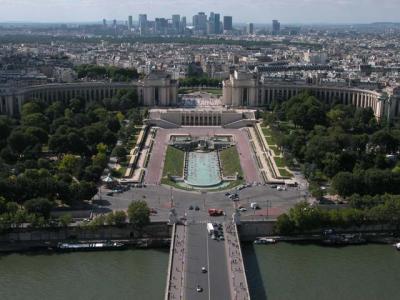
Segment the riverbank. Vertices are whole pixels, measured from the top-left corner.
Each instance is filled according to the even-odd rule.
[[[172,231],[172,227],[165,222],[154,222],[139,230],[129,225],[121,227],[113,226],[50,228],[32,229],[26,228],[12,229],[0,235],[0,252],[18,252],[33,251],[37,250],[42,251],[56,251],[58,243],[70,242],[77,243],[83,242],[87,243],[111,241],[124,244],[124,248],[152,248],[169,247]],[[334,235],[326,235],[322,234],[323,230],[311,232],[306,234],[287,236],[282,235],[278,236],[274,233],[275,220],[269,220],[265,221],[244,221],[238,228],[238,233],[242,243],[251,243],[258,238],[265,237],[284,242],[310,244],[330,244],[322,241],[329,239],[333,240],[332,246],[338,245],[372,243],[387,244],[393,244],[400,241],[399,235],[396,231],[384,226],[379,226],[359,228],[337,229]]]

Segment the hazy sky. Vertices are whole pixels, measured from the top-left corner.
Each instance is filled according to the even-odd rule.
[[[400,21],[400,0],[0,0],[0,22],[15,21],[69,22],[80,21],[96,21],[102,18],[124,20],[130,13],[136,21],[138,13],[147,13],[152,20],[155,16],[168,17],[175,12],[187,16],[190,23],[192,15],[202,10],[208,14],[210,11],[219,12],[223,15],[232,15],[235,22],[269,23],[273,19],[278,19],[283,23],[313,23],[317,22],[332,23],[364,23],[380,21]]]

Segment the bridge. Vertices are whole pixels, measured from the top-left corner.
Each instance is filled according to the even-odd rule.
[[[215,234],[213,239],[208,231],[205,223],[197,224],[173,225],[167,281],[165,296],[165,300],[182,300],[186,299],[201,300],[217,300],[221,299],[232,300],[249,300],[250,296],[244,266],[241,248],[236,225],[224,223],[221,227],[220,234]],[[224,236],[224,239],[217,237]]]

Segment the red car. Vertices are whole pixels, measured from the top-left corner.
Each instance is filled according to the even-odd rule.
[[[224,211],[219,209],[217,209],[211,208],[213,209],[208,209],[208,212],[210,216],[220,216],[224,215]]]

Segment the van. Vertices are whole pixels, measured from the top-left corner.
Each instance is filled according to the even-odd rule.
[[[254,202],[250,204],[251,209],[255,209],[254,210],[260,209],[259,205],[255,202]]]

